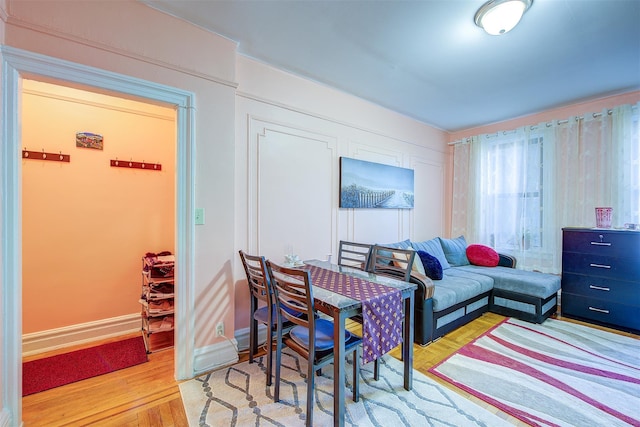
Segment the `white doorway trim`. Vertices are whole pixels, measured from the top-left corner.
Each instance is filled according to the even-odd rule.
[[[177,290],[176,294],[175,369],[175,379],[188,379],[193,375],[194,339],[194,324],[193,311],[188,308],[194,306],[194,193],[195,171],[194,165],[195,151],[195,94],[183,90],[42,55],[7,46],[0,45],[0,57],[2,65],[0,69],[2,102],[0,108],[0,140],[2,145],[0,153],[0,197],[2,201],[0,214],[2,246],[0,252],[0,298],[2,305],[0,312],[1,338],[2,412],[0,416],[0,425],[8,419],[9,425],[20,425],[22,418],[22,244],[22,210],[20,110],[21,84],[22,78],[67,82],[138,97],[176,107],[177,142],[176,159],[176,221],[175,228],[176,274]]]

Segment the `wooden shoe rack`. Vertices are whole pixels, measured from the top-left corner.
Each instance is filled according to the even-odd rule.
[[[149,353],[173,347],[174,343],[174,271],[175,261],[173,255],[152,256],[148,253],[142,260],[142,293],[139,301],[142,307],[141,313],[143,337],[148,354]]]

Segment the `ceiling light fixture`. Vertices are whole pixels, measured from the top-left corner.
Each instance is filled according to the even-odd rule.
[[[524,14],[532,4],[533,0],[490,0],[481,7],[476,13],[474,20],[476,25],[484,29],[488,34],[495,35],[501,35],[506,33],[516,26]]]

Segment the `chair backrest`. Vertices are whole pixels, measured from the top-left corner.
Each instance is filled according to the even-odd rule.
[[[309,328],[311,333],[313,333],[315,315],[315,311],[310,272],[301,269],[284,267],[270,261],[266,261],[267,271],[271,281],[275,304],[278,309],[278,328],[281,329],[283,322],[288,321],[301,326]],[[302,317],[299,313],[303,313]]]
[[[243,264],[248,282],[250,292],[252,299],[252,303],[255,303],[255,299],[261,300],[265,302],[270,306],[273,304],[270,278],[267,271],[265,258],[262,256],[256,256],[247,254],[240,249],[239,254]]]
[[[373,245],[371,252],[371,258],[369,271],[373,273],[386,275],[409,282],[416,252],[411,249],[402,249],[377,245]]]
[[[351,267],[360,269],[361,270],[366,270],[369,260],[372,245],[346,241],[340,241],[339,244],[338,261],[338,265]]]

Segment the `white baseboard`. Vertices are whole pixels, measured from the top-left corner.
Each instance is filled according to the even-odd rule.
[[[0,427],[9,427],[10,425],[10,416],[9,412],[5,407],[0,413]]]
[[[210,371],[239,362],[237,343],[235,339],[230,339],[205,347],[195,349],[194,360],[194,377]]]
[[[118,336],[136,332],[141,330],[141,321],[140,314],[137,313],[80,324],[23,335],[22,338],[22,352],[23,356],[27,356],[57,349]]]
[[[236,330],[234,337],[236,340],[239,352],[246,351],[249,349],[249,334],[250,330],[248,326],[247,328]],[[266,341],[267,329],[264,324],[259,324],[258,329],[258,344],[259,346],[263,345]]]

